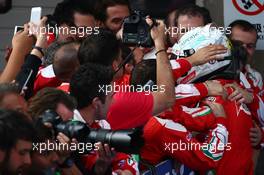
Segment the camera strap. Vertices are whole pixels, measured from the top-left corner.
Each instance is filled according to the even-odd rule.
[[[137,47],[134,47],[122,62],[119,64],[118,69],[113,73],[116,74],[122,67],[126,66],[124,65],[126,64],[130,61],[132,57],[131,57],[133,53]]]

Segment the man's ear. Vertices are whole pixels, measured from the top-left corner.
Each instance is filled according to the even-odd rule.
[[[100,101],[99,97],[95,97],[92,101],[92,107],[97,110],[102,104],[101,99]]]
[[[125,69],[126,73],[129,73],[129,75],[132,71],[134,67],[132,64],[127,63],[126,65],[125,63]]]
[[[119,65],[118,61],[116,60],[114,60],[112,64],[113,70],[116,71],[118,69]]]

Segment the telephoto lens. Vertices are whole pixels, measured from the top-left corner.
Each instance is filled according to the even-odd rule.
[[[122,152],[132,154],[138,154],[140,150],[140,148],[144,145],[144,141],[142,137],[142,129],[138,128],[126,130],[120,130],[114,131],[106,129],[92,129],[88,127],[85,123],[78,121],[68,121],[66,122],[62,122],[56,126],[56,131],[64,133],[66,135],[71,138],[76,138],[78,142],[85,143],[92,143],[94,146],[94,143],[100,142],[104,144],[108,144],[109,146],[114,148],[117,152]]]
[[[115,148],[116,151],[121,152],[132,154],[139,154],[140,150],[140,149],[144,144],[144,140],[142,136],[144,131],[140,128],[133,128],[135,129],[121,130],[117,130],[115,131],[103,129],[91,130],[89,135],[88,138],[91,142],[100,142],[109,144],[111,147]]]
[[[85,123],[78,121],[73,120],[67,121],[62,121],[61,117],[54,111],[50,110],[46,110],[40,117],[42,123],[51,123],[56,135],[60,132],[63,133],[70,138],[75,138],[80,143],[92,143],[94,146],[94,143],[100,142],[104,144],[108,144],[109,146],[114,148],[118,152],[122,152],[132,154],[139,154],[141,148],[144,144],[143,133],[143,128],[137,128],[125,130],[117,130],[115,131],[107,129],[92,129]]]

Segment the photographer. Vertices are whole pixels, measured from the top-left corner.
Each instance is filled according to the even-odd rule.
[[[54,88],[49,88],[49,87],[41,90],[37,92],[35,96],[32,97],[29,101],[29,113],[33,119],[36,119],[47,110],[51,110],[56,112],[64,121],[72,119],[72,118],[74,114],[73,112],[76,107],[75,100],[68,94],[58,89]]]
[[[58,142],[55,138],[52,129],[44,125],[44,124],[37,120],[35,120],[34,125],[36,133],[35,133],[37,137],[34,138],[33,142],[34,146],[33,150],[31,154],[32,161],[32,165],[26,168],[25,172],[23,172],[23,174],[28,175],[50,175],[54,174],[61,173],[65,175],[82,175],[82,174],[73,162],[69,163],[65,163],[69,160],[69,155],[65,153],[66,152],[70,150],[63,150],[65,145],[69,143],[68,139],[65,135],[61,134],[56,138],[60,141]],[[57,147],[53,150],[49,148],[51,143],[53,145],[58,144],[64,144],[63,146],[59,146],[59,151]],[[64,151],[63,155],[62,153]]]
[[[92,128],[101,128],[110,129],[110,125],[105,121],[107,111],[109,106],[111,102],[112,94],[106,96],[104,92],[100,92],[99,87],[105,85],[110,85],[113,78],[113,73],[111,69],[104,66],[88,63],[81,66],[79,70],[73,75],[70,85],[70,94],[76,98],[78,104],[77,109],[79,109],[75,111],[74,119],[85,123]],[[137,167],[137,163],[129,156],[123,153],[114,153],[112,149],[111,150],[107,144],[99,144],[99,151],[94,151],[87,155],[81,157],[81,164],[83,172],[87,171],[92,173],[101,175],[116,171],[125,174],[139,174]],[[132,164],[128,164],[129,161]]]
[[[96,16],[97,20],[99,20],[105,28],[109,29],[115,33],[116,33],[121,29],[124,18],[129,16],[130,14],[130,5],[128,0],[98,0],[95,7],[96,11]]]

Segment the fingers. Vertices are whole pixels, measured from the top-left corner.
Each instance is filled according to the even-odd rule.
[[[45,16],[41,19],[40,24],[39,26],[44,27],[46,26],[46,22],[48,18]]]
[[[242,98],[243,97],[241,93],[239,92],[241,91],[236,90],[231,94],[229,95],[228,99],[232,101],[238,100]]]
[[[203,102],[208,105],[211,109],[215,116],[216,117],[226,117],[226,115],[224,109],[222,105],[214,102],[211,102],[207,100]]]
[[[154,25],[153,24],[153,19],[152,21],[148,15],[146,18],[147,25],[148,24],[150,26]]]
[[[114,158],[115,152],[113,148],[109,148],[111,147],[107,144],[103,144],[100,142],[98,143],[96,143],[99,149],[97,150],[99,157],[103,158],[104,159],[111,159],[113,156]]]
[[[262,136],[262,134],[260,129],[254,122],[254,128],[250,128],[250,132],[249,133],[250,139],[252,146],[256,146],[260,143]]]
[[[97,144],[99,149],[97,150],[99,157],[104,158],[102,157],[106,157],[105,151],[101,142],[100,142]]]
[[[68,137],[62,133],[59,133],[57,137],[58,140],[62,143],[69,143],[70,141],[69,137]]]
[[[46,122],[43,124],[47,127],[52,129],[52,124],[47,122]]]
[[[227,48],[226,48],[222,45],[210,45],[204,48],[206,49],[208,56],[209,60],[218,59],[218,58],[222,58],[222,56],[218,56],[227,52]]]

